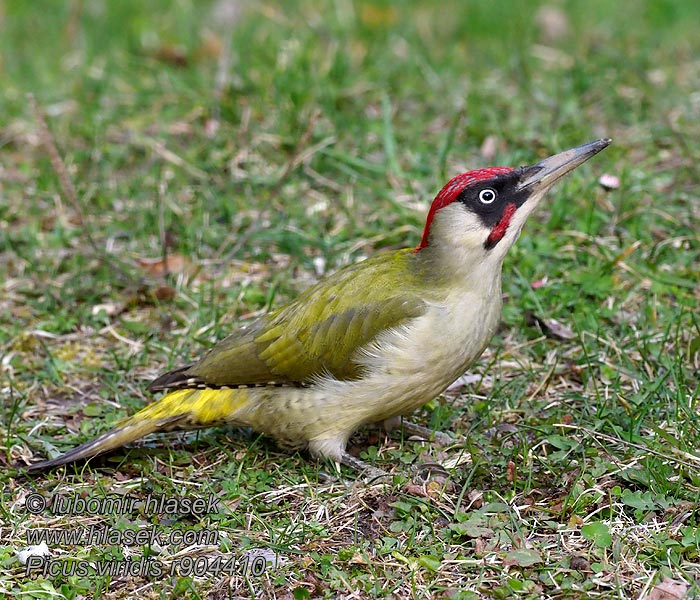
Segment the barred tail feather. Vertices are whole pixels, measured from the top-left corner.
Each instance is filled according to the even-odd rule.
[[[29,472],[51,468],[76,461],[93,457],[118,448],[154,432],[207,427],[228,422],[236,422],[235,413],[247,403],[249,393],[244,389],[180,389],[167,394],[159,400],[145,407],[134,415],[124,420],[118,427],[95,438],[56,458],[32,464],[28,468]]]

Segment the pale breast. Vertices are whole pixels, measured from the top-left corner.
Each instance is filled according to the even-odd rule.
[[[486,297],[468,293],[451,302],[429,304],[428,312],[408,325],[384,333],[361,353],[361,361],[366,365],[366,375],[358,381],[344,382],[328,379],[322,382],[318,391],[324,390],[324,406],[335,405],[336,415],[346,416],[360,424],[379,421],[395,416],[409,413],[441,393],[453,381],[462,374],[483,351],[497,328],[501,308],[500,293]]]

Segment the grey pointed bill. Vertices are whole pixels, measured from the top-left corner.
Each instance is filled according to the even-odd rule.
[[[528,167],[523,167],[521,179],[517,189],[521,190],[528,189],[533,190],[541,188],[547,188],[560,178],[592,157],[608,146],[613,141],[609,138],[603,138],[565,151],[554,155]]]

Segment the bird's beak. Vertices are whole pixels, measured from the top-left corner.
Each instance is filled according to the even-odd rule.
[[[518,191],[526,189],[533,193],[539,190],[547,189],[556,181],[608,146],[613,141],[607,137],[562,152],[545,159],[534,165],[522,168],[522,174],[517,189]]]

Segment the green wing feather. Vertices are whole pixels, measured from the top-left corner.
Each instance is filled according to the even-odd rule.
[[[424,314],[427,305],[415,292],[411,250],[403,250],[379,255],[360,263],[346,267],[306,291],[290,303],[226,337],[198,362],[191,366],[166,374],[151,385],[153,390],[182,385],[191,378],[204,384],[225,386],[264,384],[272,382],[284,384],[298,384],[311,381],[315,375],[329,374],[343,381],[361,377],[361,366],[357,363],[358,351],[384,331],[400,326]]]

